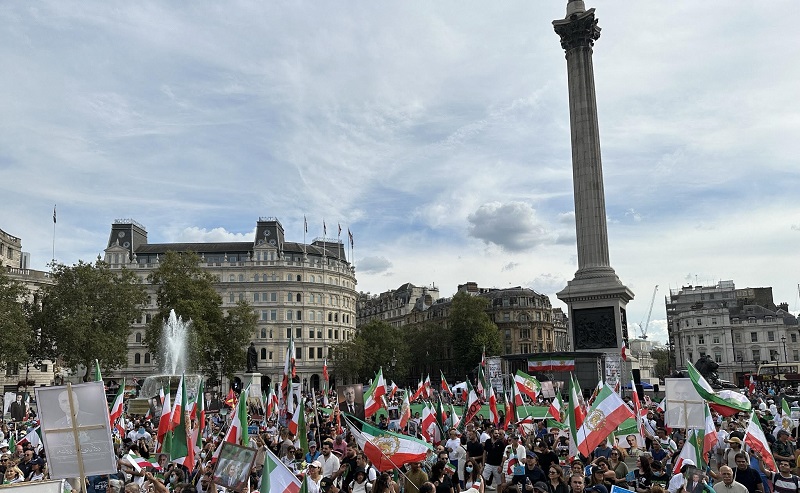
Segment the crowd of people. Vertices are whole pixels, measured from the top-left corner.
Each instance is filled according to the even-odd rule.
[[[610,493],[615,486],[639,493],[772,493],[800,493],[800,460],[793,432],[782,424],[776,398],[766,390],[751,397],[765,435],[770,444],[775,466],[758,451],[748,449],[744,440],[749,417],[743,413],[726,417],[713,413],[718,440],[704,464],[681,458],[687,430],[666,428],[663,411],[653,404],[642,418],[644,437],[638,433],[610,437],[587,456],[569,452],[570,430],[553,421],[535,421],[532,426],[502,428],[480,413],[471,422],[452,427],[453,417],[444,420],[445,426],[436,432],[427,460],[398,465],[392,470],[379,471],[337,417],[336,404],[325,408],[321,394],[303,394],[307,427],[293,434],[288,430],[286,416],[252,416],[249,425],[258,427],[245,445],[257,451],[247,483],[239,490],[254,491],[261,490],[263,467],[268,450],[313,493],[539,493]],[[214,455],[230,423],[231,415],[209,414],[194,464],[173,464],[167,454],[157,453],[157,418],[126,416],[125,434],[115,436],[118,470],[115,474],[87,477],[86,489],[90,493],[223,493]],[[21,439],[35,429],[35,422],[18,422],[13,430],[5,423],[0,428],[0,467],[4,485],[48,479],[46,451],[37,442]],[[417,412],[402,430],[382,412],[370,418],[378,429],[421,435],[420,417]],[[137,467],[128,460],[133,455],[150,461],[145,467]],[[74,480],[66,488],[77,489]]]

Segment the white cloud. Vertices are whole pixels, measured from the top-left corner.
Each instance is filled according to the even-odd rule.
[[[192,227],[188,227],[179,232],[175,240],[177,242],[197,243],[204,242],[232,242],[253,241],[255,237],[255,228],[251,231],[247,233],[234,233],[227,231],[224,227],[219,227],[208,230],[204,228]]]
[[[359,272],[363,272],[365,274],[387,274],[392,267],[392,262],[381,256],[369,256],[361,259],[356,262],[357,267]]]
[[[554,240],[554,235],[548,232],[546,226],[540,222],[536,216],[536,212],[529,204],[521,202],[512,202],[504,204],[496,202],[481,205],[476,211],[467,217],[470,224],[470,235],[483,241],[487,244],[494,244],[507,251],[516,252],[530,250],[540,245]]]

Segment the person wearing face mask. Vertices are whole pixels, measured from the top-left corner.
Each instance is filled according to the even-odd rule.
[[[481,472],[480,463],[477,463],[474,459],[470,458],[465,460],[464,469],[464,490],[476,487],[481,493],[484,491],[481,479]]]

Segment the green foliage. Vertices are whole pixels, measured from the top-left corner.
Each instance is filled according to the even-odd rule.
[[[116,368],[127,364],[127,341],[130,331],[130,324],[142,315],[142,309],[147,299],[146,292],[135,273],[126,269],[111,270],[108,264],[98,260],[94,265],[82,262],[72,266],[56,265],[53,272],[54,284],[43,289],[41,328],[47,327],[46,335],[53,343],[66,366],[73,368],[81,365],[88,369],[93,368],[94,360],[98,359],[104,368]]]
[[[491,320],[486,312],[488,300],[461,292],[453,297],[451,309],[449,314],[447,330],[450,334],[453,350],[453,370],[458,374],[466,375],[480,363],[484,347],[487,355],[499,354],[501,350],[501,342],[498,328]]]
[[[4,268],[0,268],[0,334],[4,335],[0,340],[0,364],[26,362],[28,358],[28,347],[33,338],[33,334],[26,311],[26,306],[31,295],[25,286],[7,276]]]
[[[151,273],[148,279],[156,287],[158,312],[147,329],[145,341],[153,354],[160,355],[163,324],[172,308],[185,321],[191,321],[190,332],[188,340],[187,368],[199,368],[209,375],[215,374],[221,364],[224,374],[231,378],[234,372],[242,370],[246,362],[246,346],[256,326],[256,316],[247,303],[241,302],[225,316],[222,307],[222,299],[213,286],[217,278],[200,267],[200,257],[194,252],[183,253],[167,252],[160,260],[159,267]],[[215,356],[219,356],[221,361],[215,362]]]
[[[670,354],[668,348],[655,348],[651,350],[650,354],[654,361],[654,372],[656,377],[662,379],[670,375]]]
[[[246,301],[241,301],[233,308],[229,310],[224,319],[222,326],[223,331],[215,337],[218,343],[216,349],[220,352],[221,358],[222,372],[231,379],[234,373],[246,367],[246,346],[256,329],[257,321],[257,315]]]
[[[372,378],[379,368],[383,367],[384,377],[388,379],[395,379],[408,373],[410,361],[410,353],[406,336],[400,328],[394,327],[383,321],[372,321],[360,328],[354,339],[339,344],[335,351],[335,359],[332,363],[333,368],[339,375],[348,377],[355,380],[364,382]]]

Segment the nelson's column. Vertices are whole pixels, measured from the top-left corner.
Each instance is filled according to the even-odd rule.
[[[582,0],[568,0],[566,18],[552,22],[566,53],[568,81],[578,268],[574,277],[556,296],[568,305],[571,324],[570,337],[574,351],[592,351],[619,354],[623,341],[627,341],[626,305],[634,296],[633,292],[622,283],[610,265],[597,111],[592,59],[593,43],[601,36],[593,8],[587,10]]]

